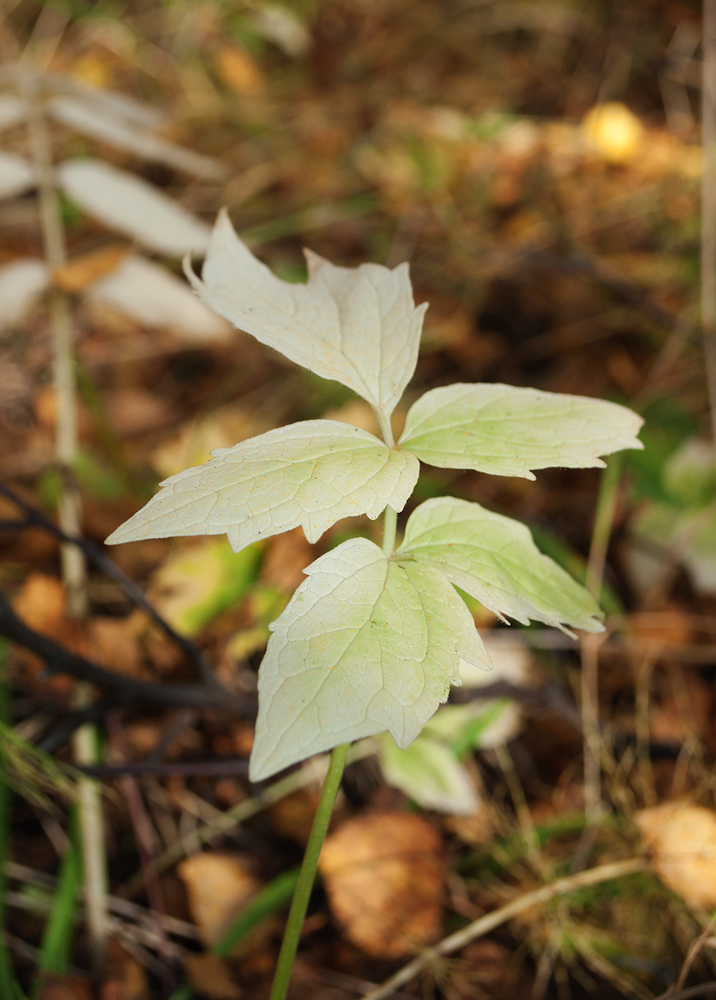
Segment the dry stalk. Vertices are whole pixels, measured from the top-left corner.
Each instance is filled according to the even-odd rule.
[[[74,338],[69,299],[60,290],[52,289],[49,302],[53,349],[53,372],[57,411],[56,454],[61,482],[58,516],[61,529],[68,534],[79,535],[81,522],[81,502],[72,472],[77,450],[76,387],[74,369]],[[95,972],[100,973],[105,963],[109,928],[105,844],[100,785],[86,778],[79,783],[79,805],[88,934]],[[46,260],[51,270],[66,263],[66,249],[54,177],[50,138],[36,81],[29,73],[24,80],[24,89],[29,109],[28,125],[30,145],[37,176],[41,224]],[[64,544],[61,549],[62,575],[66,590],[68,615],[74,618],[85,618],[87,607],[86,564],[80,547]],[[93,726],[87,725],[78,729],[73,742],[75,759],[80,765],[97,763],[96,732]],[[76,708],[82,708],[89,704],[93,696],[91,687],[84,684],[77,687]]]

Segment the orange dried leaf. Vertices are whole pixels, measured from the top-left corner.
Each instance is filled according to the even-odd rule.
[[[126,255],[129,248],[122,244],[112,244],[99,250],[90,252],[77,257],[65,264],[52,270],[52,279],[55,286],[63,291],[71,293],[79,293],[84,291],[100,279],[113,272]]]
[[[240,94],[256,94],[262,92],[265,87],[265,79],[258,65],[246,50],[236,45],[230,43],[221,46],[215,56],[215,67],[220,78],[230,89]]]
[[[394,958],[418,950],[438,937],[440,932],[445,868],[441,836],[428,821],[416,814],[386,813],[349,820],[326,840],[319,863],[333,911],[351,940],[369,954],[386,958]]]

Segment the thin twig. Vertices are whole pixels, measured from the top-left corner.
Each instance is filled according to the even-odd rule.
[[[485,915],[453,934],[445,938],[433,948],[429,948],[388,979],[377,989],[365,995],[363,1000],[384,1000],[410,981],[432,962],[435,956],[443,956],[451,954],[533,907],[545,904],[556,897],[644,870],[649,864],[643,859],[632,859],[624,861],[614,862],[579,872],[527,893],[494,911]]]

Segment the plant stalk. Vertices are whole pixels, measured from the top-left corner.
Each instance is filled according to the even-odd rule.
[[[327,831],[333,807],[340,785],[350,744],[341,744],[332,751],[328,770],[325,779],[292,901],[269,1000],[284,1000],[288,989],[292,967],[315,878],[319,856]]]
[[[706,370],[706,376],[710,405],[713,436],[716,443],[716,0],[703,0],[703,19],[702,136],[703,164],[701,192],[701,317]]]
[[[77,451],[76,383],[74,361],[74,335],[69,299],[58,289],[52,289],[49,301],[53,348],[53,372],[57,411],[56,454],[61,479],[58,515],[61,530],[70,535],[79,535],[81,524],[81,501],[72,473]],[[109,932],[105,843],[100,786],[94,780],[81,781],[79,793],[79,818],[81,834],[88,934],[95,973],[100,974],[104,966]],[[28,76],[23,82],[29,109],[28,123],[29,141],[37,175],[40,217],[46,261],[51,271],[63,265],[68,260],[55,182],[50,137],[36,83]],[[61,548],[62,577],[67,596],[67,613],[71,618],[83,619],[87,612],[86,566],[82,549],[66,543]],[[97,763],[96,728],[87,724],[76,732],[73,744],[76,763],[87,765]],[[94,698],[91,685],[77,684],[76,707],[85,707]]]

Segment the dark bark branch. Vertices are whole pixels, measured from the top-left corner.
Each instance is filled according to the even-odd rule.
[[[173,684],[142,681],[121,675],[103,668],[82,656],[72,652],[50,638],[30,628],[17,617],[6,597],[0,593],[0,634],[26,648],[37,655],[46,663],[48,674],[65,674],[111,691],[123,702],[148,701],[164,705],[223,708],[236,712],[247,712],[249,699],[234,695],[215,684]]]
[[[90,776],[102,779],[110,779],[118,777],[151,775],[161,777],[177,776],[188,777],[221,777],[238,775],[246,776],[248,772],[248,759],[238,759],[178,762],[135,761],[117,765],[103,765],[81,766],[73,765],[74,769]]]

